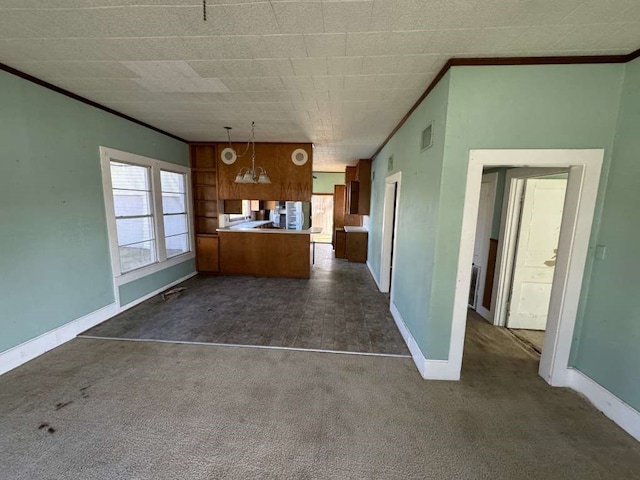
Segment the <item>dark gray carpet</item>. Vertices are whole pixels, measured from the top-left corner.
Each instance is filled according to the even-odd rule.
[[[167,301],[157,296],[88,331],[84,335],[100,337],[231,344],[298,348],[382,354],[409,355],[408,351],[389,311],[388,298],[377,290],[366,265],[333,259],[331,246],[318,244],[315,263],[310,280],[248,277],[238,276],[199,276],[180,284],[187,289]]]
[[[234,347],[146,343],[79,338],[0,377],[0,476],[4,479],[323,479],[640,479],[640,445],[577,395],[568,390],[548,387],[536,374],[537,359],[506,332],[470,318],[462,382],[423,382],[409,359]]]

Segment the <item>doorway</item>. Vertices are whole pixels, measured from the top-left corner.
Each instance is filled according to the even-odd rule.
[[[385,179],[385,187],[383,211],[382,240],[382,246],[379,288],[381,292],[389,293],[389,299],[392,304],[393,300],[393,287],[395,256],[399,206],[401,189],[401,171],[390,176]]]
[[[517,177],[516,171],[510,177],[510,185],[517,190],[516,195],[511,195],[508,200],[515,205],[505,205],[515,212],[512,228],[505,229],[512,238],[504,238],[503,242],[511,247],[512,252],[502,270],[510,273],[511,279],[506,290],[497,292],[497,297],[506,304],[503,316],[496,317],[496,323],[507,327],[514,335],[540,353],[542,352],[553,283],[568,175],[565,171],[554,175]],[[499,298],[506,295],[506,300]]]
[[[313,241],[316,243],[331,243],[332,239],[333,225],[333,209],[334,199],[333,194],[312,194],[312,212],[311,227],[314,228],[319,227],[322,229],[320,234],[313,234]]]
[[[602,149],[524,150],[471,150],[468,163],[461,233],[448,360],[441,367],[446,369],[448,379],[459,379],[462,363],[472,262],[482,175],[484,168],[497,167],[541,167],[567,170],[569,174],[558,244],[546,325],[545,337],[538,372],[550,385],[561,386],[568,385],[570,351],[587,255],[604,153]],[[498,277],[504,279],[502,262],[500,262]],[[505,250],[503,244],[499,249]]]

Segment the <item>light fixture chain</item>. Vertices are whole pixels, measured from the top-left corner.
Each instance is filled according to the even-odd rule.
[[[203,7],[203,21],[207,21],[207,11],[206,0],[204,0],[202,1]]]

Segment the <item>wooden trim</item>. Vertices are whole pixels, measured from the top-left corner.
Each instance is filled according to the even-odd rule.
[[[585,64],[626,63],[640,57],[640,49],[625,55],[604,55],[582,56],[553,56],[531,57],[502,57],[450,58],[441,69],[424,92],[418,99],[404,117],[400,121],[384,141],[370,158],[373,161],[391,139],[399,130],[445,75],[451,67],[458,66],[504,66],[529,65]]]
[[[431,92],[448,71],[451,66],[451,59],[449,59],[442,68],[424,92],[388,136],[372,156],[371,159],[373,161],[391,139],[395,135],[408,119],[411,115],[419,106]]]
[[[334,196],[334,193],[318,193],[312,192],[312,195],[317,196]]]
[[[228,142],[227,138],[222,140],[217,140],[195,141],[186,141],[190,145],[223,145],[228,146]],[[306,139],[300,142],[264,142],[255,140],[255,144],[268,145],[298,145],[302,144],[307,145],[314,145]],[[247,142],[245,141],[232,140],[232,145],[246,145]],[[322,173],[342,173],[340,172],[319,172]],[[311,150],[313,152],[313,146]]]
[[[625,61],[629,62],[634,60],[640,57],[640,49],[638,49],[634,51],[627,55],[627,60]]]
[[[129,116],[69,91],[40,79],[0,62],[0,70],[7,72],[28,81],[83,103],[137,124],[157,132],[184,143],[188,143],[187,140]]]
[[[567,64],[591,64],[614,63],[626,63],[629,55],[600,55],[598,56],[557,56],[535,57],[497,57],[475,58],[451,58],[448,63],[451,67],[456,66],[500,66],[523,65],[544,65]]]

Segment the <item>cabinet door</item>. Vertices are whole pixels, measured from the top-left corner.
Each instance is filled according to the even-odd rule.
[[[366,232],[348,232],[346,235],[346,239],[345,254],[347,259],[351,262],[365,263],[367,259],[368,235]]]
[[[335,258],[346,258],[346,235],[344,229],[335,229]]]
[[[198,236],[196,239],[196,248],[197,270],[200,272],[219,272],[219,240],[217,236]]]

